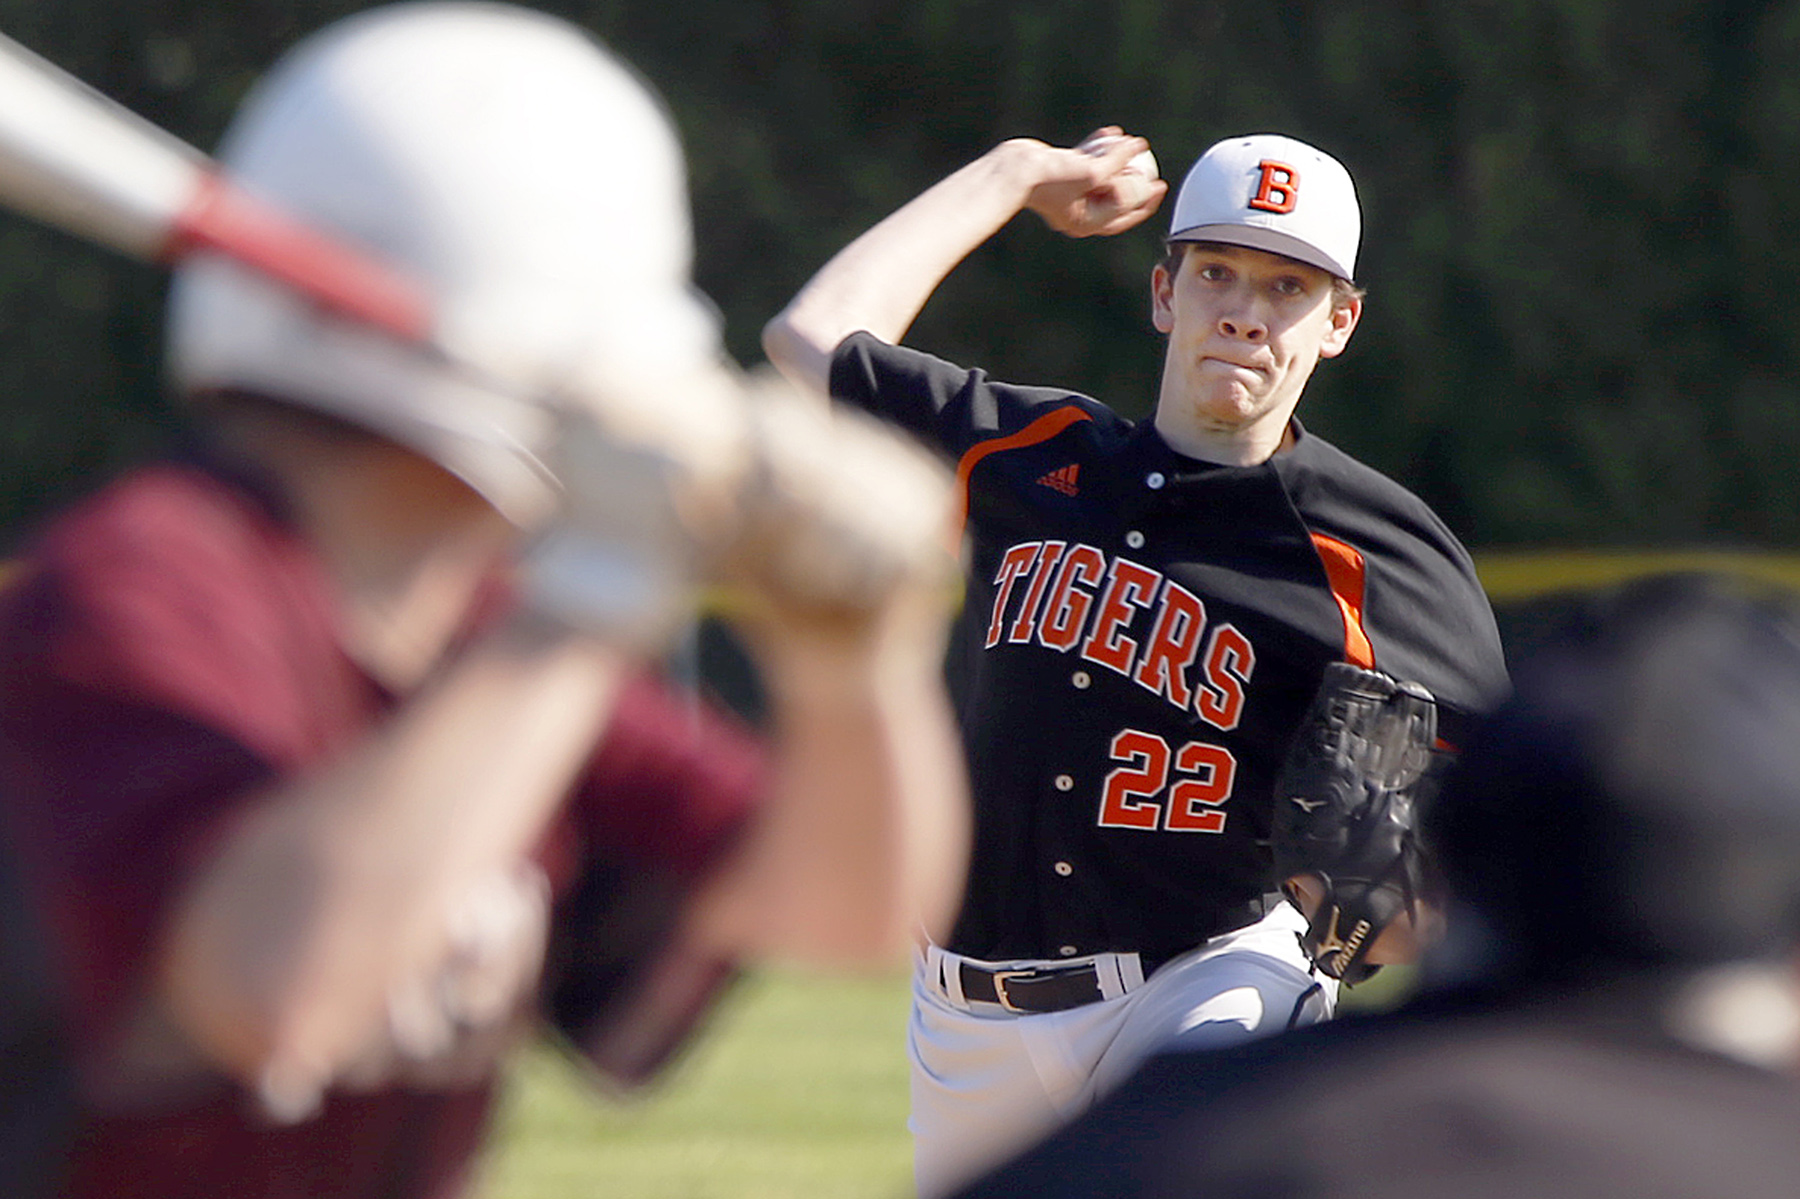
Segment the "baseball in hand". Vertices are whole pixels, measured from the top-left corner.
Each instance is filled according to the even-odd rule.
[[[1130,160],[1111,181],[1116,198],[1110,203],[1115,211],[1123,212],[1132,210],[1144,204],[1150,197],[1152,185],[1159,177],[1157,161],[1148,147]],[[1121,135],[1097,137],[1083,143],[1080,148],[1090,155],[1099,156],[1105,154],[1110,147],[1121,139]]]
[[[1131,159],[1117,177],[1115,183],[1119,198],[1119,207],[1129,210],[1140,206],[1150,198],[1151,184],[1158,179],[1158,168],[1154,157],[1150,150],[1146,149]]]

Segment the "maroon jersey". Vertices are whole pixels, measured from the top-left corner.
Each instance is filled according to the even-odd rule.
[[[1469,715],[1499,700],[1507,682],[1494,616],[1463,548],[1422,501],[1297,425],[1294,445],[1255,467],[1226,466],[1189,459],[1172,450],[1149,423],[1135,425],[1093,399],[1056,389],[1017,387],[860,333],[839,346],[831,371],[832,393],[912,430],[956,459],[965,491],[970,557],[967,598],[952,661],[976,811],[976,836],[964,907],[946,948],[985,960],[1050,959],[1107,951],[1138,952],[1152,966],[1254,918],[1275,882],[1268,850],[1274,775],[1329,662],[1343,660],[1423,683],[1439,699],[1444,737],[1455,742]]]
[[[91,1080],[103,1080],[120,1040],[141,1022],[159,931],[184,878],[245,800],[278,780],[330,759],[394,710],[397,701],[343,653],[330,581],[306,544],[254,490],[197,467],[168,464],[131,475],[52,524],[0,603],[0,797],[31,874],[69,996],[76,1051]],[[80,1128],[72,1193],[85,1196],[426,1197],[458,1194],[489,1110],[490,1087],[432,1093],[399,1089],[330,1098],[318,1118],[286,1128],[260,1122],[245,1091],[207,1075],[165,1090],[91,1100]],[[643,679],[628,687],[605,740],[547,838],[541,858],[560,898],[587,892],[589,877],[646,878],[668,908],[720,857],[761,784],[763,758],[746,732]],[[675,970],[649,953],[614,969],[657,972],[662,1037],[676,1039],[724,971],[721,963]],[[559,904],[557,920],[593,922],[593,912]],[[689,980],[687,991],[669,992],[669,978]]]

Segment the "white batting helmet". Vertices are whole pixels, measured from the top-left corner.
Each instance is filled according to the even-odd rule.
[[[522,524],[545,512],[555,491],[538,457],[553,429],[552,414],[536,396],[578,387],[627,388],[715,367],[722,359],[716,314],[690,286],[691,239],[683,157],[669,118],[634,72],[582,31],[543,13],[489,3],[406,3],[362,13],[336,24],[292,50],[252,91],[227,134],[219,155],[236,182],[300,217],[372,250],[423,284],[437,306],[438,328],[448,346],[513,387],[487,386],[446,364],[317,311],[311,304],[228,262],[205,256],[176,271],[169,315],[169,362],[173,383],[186,394],[233,388],[280,398],[368,427],[437,460]]]

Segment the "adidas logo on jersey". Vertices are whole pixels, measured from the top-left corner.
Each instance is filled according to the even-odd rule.
[[[1078,494],[1077,478],[1080,464],[1071,464],[1047,473],[1036,480],[1037,484],[1048,487],[1068,496],[1074,496]]]

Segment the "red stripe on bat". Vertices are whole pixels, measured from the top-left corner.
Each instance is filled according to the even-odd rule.
[[[208,173],[174,223],[161,257],[172,264],[196,250],[216,250],[288,285],[325,308],[413,343],[429,344],[433,327],[432,304],[417,284],[371,256],[311,228],[237,188],[215,173]]]

